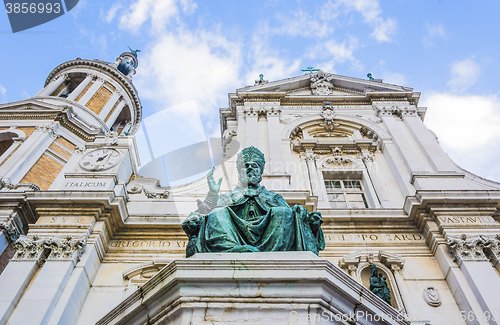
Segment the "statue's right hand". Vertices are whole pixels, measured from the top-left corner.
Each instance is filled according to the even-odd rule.
[[[211,192],[219,194],[217,193],[219,193],[222,181],[222,178],[219,179],[218,183],[215,182],[213,175],[215,168],[214,166],[208,173],[207,176],[207,180],[210,191]]]

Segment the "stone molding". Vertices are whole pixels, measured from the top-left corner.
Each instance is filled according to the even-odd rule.
[[[324,312],[333,315],[343,316],[347,323],[365,323],[364,319],[356,319],[355,314],[352,318],[352,310],[361,310],[374,315],[386,315],[390,321],[380,320],[369,322],[374,325],[391,324],[411,324],[400,312],[390,306],[327,260],[318,257],[309,252],[271,252],[269,253],[209,253],[195,254],[192,258],[175,260],[162,269],[138,289],[126,298],[115,308],[97,322],[98,325],[150,323],[156,325],[160,324],[201,323],[205,314],[218,315],[210,319],[218,323],[226,323],[244,311],[248,322],[257,324],[264,317],[282,315],[283,319],[276,319],[275,324],[288,324],[287,320],[290,314],[290,300],[295,310],[302,310],[305,317]],[[297,284],[292,288],[284,284],[292,282]],[[200,313],[196,312],[200,306],[204,310]],[[195,277],[195,283],[191,282]],[[259,323],[270,323],[266,321]]]
[[[18,239],[14,243],[14,248],[16,252],[13,258],[15,260],[35,260],[39,262],[42,262],[48,259],[63,260],[72,260],[78,263],[82,254],[84,253],[87,240],[87,235],[78,239],[74,239],[71,235],[64,238],[50,237],[41,238],[36,235],[31,239],[24,236]]]
[[[447,235],[445,238],[449,253],[453,256],[455,262],[460,265],[463,261],[486,261],[488,260],[483,250],[484,248],[485,242],[481,236],[477,236],[469,237],[465,234],[458,236],[453,236]]]

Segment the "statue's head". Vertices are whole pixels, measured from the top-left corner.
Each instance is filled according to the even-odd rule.
[[[252,146],[243,149],[238,155],[237,158],[236,163],[239,175],[240,184],[245,187],[250,186],[258,186],[258,185],[262,179],[261,176],[264,170],[265,165],[265,161],[264,154],[258,149]]]

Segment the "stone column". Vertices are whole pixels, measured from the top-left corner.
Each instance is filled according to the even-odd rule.
[[[120,92],[116,91],[115,91],[112,95],[99,114],[99,118],[103,121],[117,102],[123,98],[123,97]]]
[[[109,129],[110,128],[111,128],[116,120],[118,116],[126,104],[126,101],[123,96],[118,99],[119,102],[112,114],[106,122],[105,122]]]
[[[0,157],[0,163],[1,163],[11,155],[11,153],[15,151],[24,141],[24,139],[16,138],[13,139],[13,143]]]
[[[78,96],[87,86],[92,80],[93,76],[89,74],[87,74],[87,75],[83,81],[75,88],[67,98],[67,99],[72,100],[74,101]]]
[[[317,155],[315,155],[311,149],[307,149],[305,154],[305,158],[307,163],[309,173],[311,189],[312,189],[313,195],[318,197],[318,208],[325,208],[329,207],[329,205],[327,197],[324,197],[324,184],[322,183],[317,170],[316,163]]]
[[[394,275],[395,280],[397,285],[407,313],[410,317],[410,320],[412,316],[417,316],[409,291],[402,277],[402,273],[401,266],[396,264],[392,264],[390,267]]]
[[[0,276],[0,308],[0,325],[8,324],[9,319],[40,266],[45,259],[47,252],[42,241],[35,237],[33,240],[25,238],[17,240],[14,246],[16,253],[3,272]],[[26,324],[31,323],[25,319]],[[29,312],[24,316],[29,317]],[[9,322],[12,324],[21,324],[15,323]]]
[[[258,134],[259,136],[258,127],[258,112],[252,108],[245,108],[244,113],[245,111],[245,130],[246,128],[245,135],[245,147],[253,146],[258,148]]]
[[[273,173],[281,174],[285,172],[285,164],[283,152],[283,148],[281,138],[280,116],[281,108],[271,108],[267,110],[268,128],[269,147],[270,161],[270,172]]]
[[[35,130],[31,135],[13,154],[8,161],[5,162],[0,168],[0,176],[14,184],[19,182],[30,169],[38,160],[40,157],[50,145],[57,137],[57,130],[59,126],[58,122],[45,125],[38,125]]]
[[[478,321],[483,320],[486,312],[493,316],[497,316],[495,321],[490,319],[489,324],[500,324],[500,301],[498,298],[498,288],[500,288],[500,278],[491,265],[483,251],[485,243],[482,237],[468,237],[464,234],[459,237],[454,237],[448,236],[446,244],[455,261],[459,266],[474,295],[482,308],[482,312],[475,312],[475,317]]]
[[[104,80],[98,77],[93,77],[97,79],[95,81],[92,85],[78,101],[78,103],[79,103],[85,106],[88,102],[95,94],[100,88],[104,83]]]
[[[56,238],[37,239],[41,243],[45,251],[48,255],[45,263],[35,278],[31,281],[30,285],[9,320],[9,324],[46,324],[50,318],[64,290],[74,268],[85,248],[86,237],[79,239],[74,239],[70,236],[64,239]]]
[[[312,185],[311,187],[309,172],[307,162],[307,158],[305,152],[300,155],[301,162],[300,171],[304,178],[305,182],[305,184],[297,184],[296,183],[295,188],[300,189],[304,188],[310,191],[311,191],[311,195],[314,195],[312,191]]]
[[[36,95],[38,96],[49,96],[64,82],[69,78],[67,74],[61,74],[59,77],[53,80],[41,91]]]

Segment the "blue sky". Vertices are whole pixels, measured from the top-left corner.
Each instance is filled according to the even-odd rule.
[[[460,166],[481,176],[500,181],[500,170],[497,162],[500,156],[500,105],[499,96],[500,74],[500,42],[498,16],[500,5],[498,1],[400,0],[396,1],[361,0],[301,1],[270,0],[266,1],[125,0],[93,2],[82,0],[72,11],[52,21],[24,32],[12,34],[6,12],[0,12],[0,63],[0,103],[15,101],[34,96],[42,87],[46,77],[54,67],[63,62],[77,57],[112,61],[129,46],[140,50],[137,74],[133,80],[139,92],[146,117],[169,107],[194,101],[201,115],[206,135],[219,136],[218,108],[227,106],[227,93],[251,83],[262,73],[268,81],[301,75],[301,69],[310,65],[333,73],[362,78],[369,72],[387,82],[411,87],[422,93],[420,106],[428,106],[426,123],[437,135],[443,147]]]

